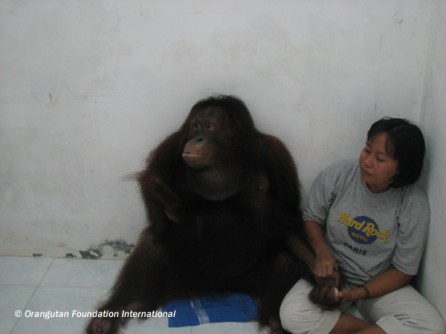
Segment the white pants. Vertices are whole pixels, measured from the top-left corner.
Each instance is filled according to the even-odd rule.
[[[381,297],[355,301],[355,305],[363,317],[370,322],[376,324],[389,334],[446,334],[444,321],[431,304],[412,287],[409,285]],[[312,287],[306,280],[299,280],[285,297],[281,305],[280,314],[282,325],[286,330],[294,334],[328,334],[336,324],[342,311],[341,309],[330,311],[323,310],[315,305],[307,298]]]

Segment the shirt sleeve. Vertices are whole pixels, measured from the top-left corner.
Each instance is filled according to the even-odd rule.
[[[339,181],[341,177],[342,171],[345,167],[345,160],[331,165],[320,173],[312,185],[309,192],[307,204],[303,213],[303,219],[306,221],[311,220],[323,226],[325,226],[329,211],[338,191],[338,186],[341,182]]]
[[[424,191],[420,188],[416,186],[409,186],[403,195],[400,207],[397,213],[398,228],[398,232],[395,251],[392,260],[392,265],[399,270],[409,275],[416,275],[418,270],[425,246],[428,233],[428,227],[430,219],[430,211],[428,199]]]

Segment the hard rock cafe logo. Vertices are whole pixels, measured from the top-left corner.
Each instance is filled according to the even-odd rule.
[[[374,220],[366,216],[359,216],[351,219],[351,215],[343,211],[339,216],[338,221],[348,227],[348,233],[351,239],[357,243],[362,244],[371,244],[378,239],[382,239],[384,243],[387,243],[390,235],[390,230],[380,231],[378,226]]]

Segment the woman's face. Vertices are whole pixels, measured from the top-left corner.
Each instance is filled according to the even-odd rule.
[[[386,191],[392,182],[394,177],[398,172],[398,161],[394,159],[391,153],[387,151],[387,139],[388,137],[386,133],[378,133],[367,142],[359,157],[359,161],[361,173],[361,178],[367,185],[371,191],[377,193]]]

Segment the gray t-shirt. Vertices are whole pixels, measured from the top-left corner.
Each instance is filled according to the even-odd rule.
[[[382,193],[372,193],[361,179],[358,161],[348,160],[334,163],[322,172],[314,182],[310,191],[307,205],[304,211],[304,219],[316,221],[324,228],[327,242],[331,247],[340,269],[344,280],[349,283],[361,285],[392,266],[409,275],[416,275],[426,241],[430,216],[428,199],[425,193],[420,187],[413,185],[396,188],[391,188]]]

